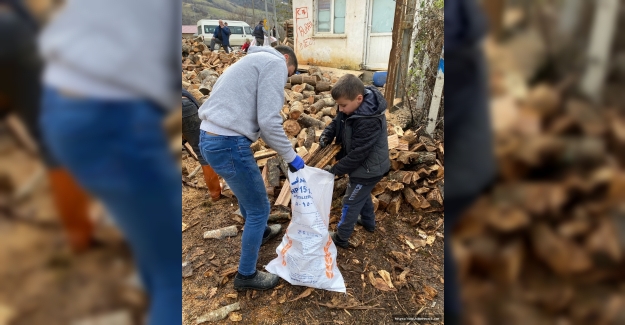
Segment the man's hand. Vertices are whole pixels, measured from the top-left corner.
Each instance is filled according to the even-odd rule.
[[[324,167],[323,170],[331,173],[331,170],[332,166],[328,165]]]
[[[325,148],[331,141],[327,135],[326,137],[323,133],[320,137],[319,142],[319,144],[321,148]]]
[[[296,155],[296,157],[292,162],[288,163],[289,169],[290,171],[294,173],[299,170],[305,167],[305,164],[302,158],[298,155]]]

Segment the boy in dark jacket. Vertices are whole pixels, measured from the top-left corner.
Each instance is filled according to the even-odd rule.
[[[371,192],[373,188],[389,170],[390,166],[388,151],[387,125],[385,114],[387,103],[380,91],[372,86],[365,86],[358,78],[351,74],[347,74],[338,80],[331,93],[339,108],[339,113],[325,129],[320,137],[320,145],[322,149],[336,139],[336,143],[342,145],[338,163],[331,167],[326,167],[326,170],[336,175],[349,174],[349,183],[343,201],[342,215],[338,225],[337,232],[329,232],[336,246],[347,248],[349,239],[356,223],[361,224],[368,232],[373,232],[375,228],[375,216],[371,196]]]

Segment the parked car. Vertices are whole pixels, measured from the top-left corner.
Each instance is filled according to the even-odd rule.
[[[223,22],[227,22],[231,33],[229,40],[230,40],[230,46],[233,47],[237,46],[238,47],[242,46],[245,42],[246,38],[253,39],[251,27],[246,23],[242,21],[223,20]],[[211,39],[215,30],[219,25],[218,20],[201,19],[197,23],[198,35],[203,36],[204,41],[206,45],[210,45]]]

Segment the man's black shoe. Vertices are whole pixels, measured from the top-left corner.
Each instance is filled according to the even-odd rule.
[[[261,271],[257,271],[255,276],[250,279],[244,279],[241,275],[237,273],[234,280],[234,289],[238,291],[249,290],[267,290],[273,288],[277,285],[279,281],[279,277],[276,275]]]

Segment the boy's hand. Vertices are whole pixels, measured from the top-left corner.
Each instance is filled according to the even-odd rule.
[[[328,172],[334,174],[334,170],[333,172],[332,167],[333,166],[329,165],[326,166],[322,169]]]
[[[322,134],[320,137],[319,142],[319,144],[321,148],[325,148],[331,141],[330,141],[329,137],[326,136]]]

